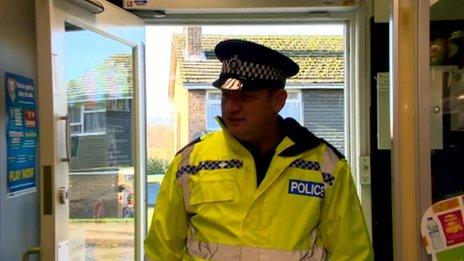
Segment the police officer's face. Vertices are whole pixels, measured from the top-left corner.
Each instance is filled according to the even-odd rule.
[[[262,136],[266,135],[266,131],[270,128],[275,128],[277,115],[280,110],[284,105],[286,97],[286,91],[282,89],[275,91],[270,91],[263,89],[262,90],[248,91],[234,91],[222,90],[222,99],[221,103],[222,113],[222,117],[226,127],[231,134],[240,140],[252,142],[259,140]]]

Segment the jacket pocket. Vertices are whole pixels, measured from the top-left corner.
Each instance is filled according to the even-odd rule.
[[[190,200],[190,205],[195,205],[203,203],[210,203],[219,202],[232,201],[234,197],[234,183],[233,179],[222,179],[220,180],[207,180],[197,181],[193,184],[192,184]]]

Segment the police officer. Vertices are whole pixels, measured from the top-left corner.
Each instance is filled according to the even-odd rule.
[[[160,189],[150,230],[145,242],[146,257],[153,260],[372,260],[372,251],[362,212],[346,159],[333,147],[322,139],[315,136],[292,118],[283,119],[278,114],[285,104],[287,94],[284,89],[286,78],[296,75],[300,68],[292,60],[278,52],[256,43],[240,40],[226,40],[216,45],[215,52],[222,65],[220,76],[213,84],[222,91],[222,117],[217,118],[223,130],[204,135],[183,148],[176,156],[167,172]]]

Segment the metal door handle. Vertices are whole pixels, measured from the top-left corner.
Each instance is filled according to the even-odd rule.
[[[66,149],[66,157],[61,159],[61,161],[70,163],[71,159],[69,154],[70,138],[69,115],[67,114],[67,115],[58,117],[58,120],[64,120],[65,122],[65,129],[66,135],[65,139]]]
[[[65,187],[61,187],[58,192],[59,200],[60,203],[62,204],[66,204],[68,201],[68,189]]]

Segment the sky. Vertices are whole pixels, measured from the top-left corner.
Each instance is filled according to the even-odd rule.
[[[130,54],[133,49],[129,46],[110,39],[109,39],[87,30],[82,31],[75,31],[67,32],[65,37],[66,53],[66,79],[70,80],[101,64],[106,58],[114,54]],[[85,56],[82,52],[85,51]]]
[[[146,80],[147,96],[147,113],[148,121],[162,121],[171,114],[172,108],[168,100],[168,88],[171,52],[171,42],[173,33],[183,33],[183,26],[147,26],[146,31],[146,68],[147,76]],[[263,35],[343,35],[343,26],[339,24],[331,24],[329,25],[267,25],[255,26],[239,25],[217,26],[211,25],[202,27],[202,34],[219,34],[236,35],[240,34]]]

